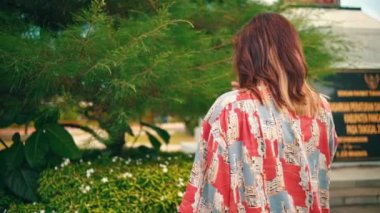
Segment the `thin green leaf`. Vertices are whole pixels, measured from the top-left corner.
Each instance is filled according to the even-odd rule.
[[[148,137],[148,138],[152,145],[155,150],[159,150],[161,146],[161,144],[159,140],[157,138],[147,131],[145,131]]]
[[[151,124],[143,122],[141,122],[141,125],[148,127],[155,131],[163,140],[166,143],[164,144],[168,144],[170,140],[170,134],[165,130],[161,128]]]

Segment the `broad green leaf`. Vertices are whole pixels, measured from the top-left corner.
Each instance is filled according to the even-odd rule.
[[[156,132],[163,140],[166,143],[164,144],[168,144],[170,140],[170,134],[165,130],[161,128],[151,124],[143,122],[141,122],[141,125],[146,126],[150,128]]]
[[[24,154],[24,146],[21,141],[19,133],[15,133],[12,138],[13,142],[12,146],[8,148],[1,151],[0,152],[0,175],[1,175],[3,179],[5,175],[10,171],[21,167],[25,157]]]
[[[160,141],[154,136],[147,131],[145,131],[148,137],[148,138],[152,145],[155,150],[159,150],[161,145]]]
[[[24,152],[24,146],[21,140],[19,133],[15,133],[12,137],[13,142],[12,146],[8,149],[6,151],[6,165],[8,170],[19,168],[23,162],[25,157]]]
[[[5,184],[13,193],[27,200],[32,201],[36,201],[38,198],[36,193],[38,184],[38,180],[39,174],[36,172],[32,170],[28,169],[22,169],[20,168],[8,173],[6,176]]]
[[[74,159],[80,158],[81,154],[80,150],[79,150],[74,141],[73,138],[70,133],[66,131],[66,130],[63,126],[56,124],[48,124],[50,125],[46,125],[42,128],[46,131],[46,140],[47,140],[50,147],[53,152],[63,157]]]
[[[41,129],[37,130],[30,135],[26,141],[25,148],[25,156],[27,161],[30,166],[34,168],[42,166],[45,164],[45,157],[49,149],[49,147],[48,143],[46,139],[46,131]]]

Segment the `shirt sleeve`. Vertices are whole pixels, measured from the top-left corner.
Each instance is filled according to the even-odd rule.
[[[331,111],[330,111],[328,115],[329,119],[328,130],[328,139],[329,143],[330,157],[329,167],[331,167],[333,159],[335,155],[338,145],[338,139],[337,134],[335,129],[335,125],[333,119],[333,117]]]
[[[226,121],[226,111],[218,106],[214,105],[204,119],[202,124],[200,141],[197,141],[197,146],[194,160],[190,176],[183,199],[179,208],[179,212],[184,213],[210,211],[216,210],[221,212],[225,212],[229,200],[230,178],[230,169],[228,159],[227,144],[225,138],[225,134],[222,127]]]
[[[327,166],[330,170],[332,163],[333,159],[337,150],[338,144],[338,139],[336,131],[332,113],[330,105],[327,100],[326,96],[321,96],[322,104],[323,108],[326,110],[327,118],[327,135],[329,151],[329,159],[327,163]]]

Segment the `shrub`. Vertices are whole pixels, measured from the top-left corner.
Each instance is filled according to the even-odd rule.
[[[40,203],[34,204],[11,204],[9,212],[31,212],[43,210],[47,212],[55,211],[60,212],[171,212],[177,211],[177,207],[180,203],[190,172],[194,156],[180,153],[173,153],[171,154],[162,154],[158,155],[146,154],[144,158],[132,157],[109,157],[100,155],[96,158],[80,160],[76,162],[72,162],[65,160],[60,167],[51,168],[43,171],[40,177],[39,184],[38,193],[41,199]]]
[[[10,205],[19,204],[23,203],[22,202],[20,199],[13,195],[0,188],[0,212],[4,212],[5,209],[9,208]]]

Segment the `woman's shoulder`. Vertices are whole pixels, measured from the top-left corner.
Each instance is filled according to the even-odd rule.
[[[330,97],[321,93],[319,93],[320,101],[321,99],[320,103],[320,107],[324,110],[322,111],[326,111],[330,113],[331,111],[330,104],[328,100],[330,99]]]
[[[237,89],[239,90],[234,90],[226,92],[217,97],[206,115],[204,120],[208,120],[213,121],[227,108],[237,102],[249,99],[257,99],[249,90],[243,89]]]

